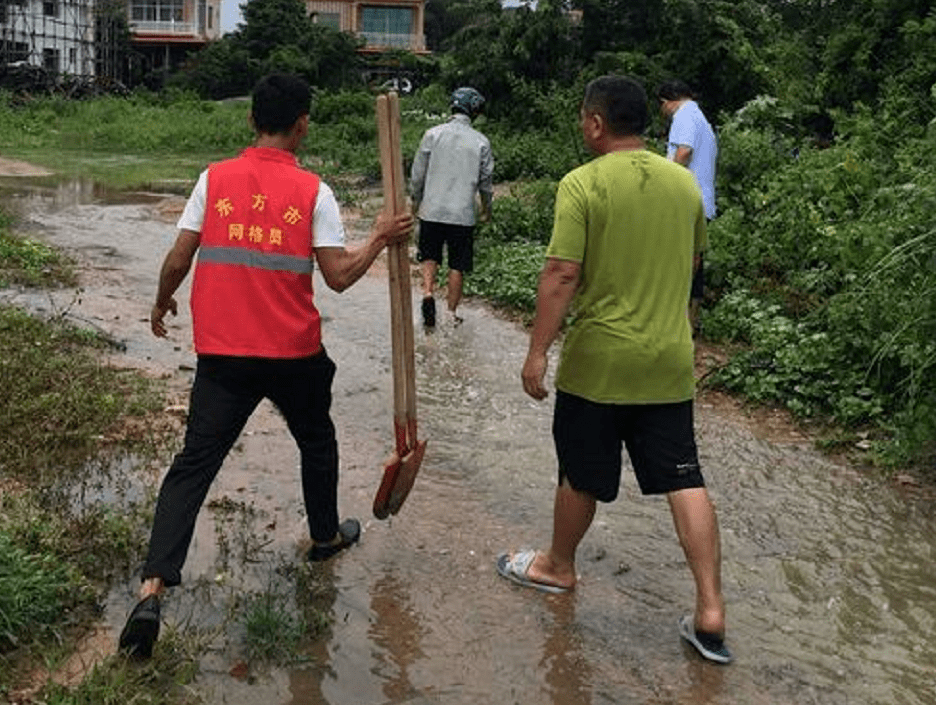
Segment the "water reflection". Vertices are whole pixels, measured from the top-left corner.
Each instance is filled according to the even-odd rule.
[[[593,674],[588,660],[581,650],[582,640],[575,626],[575,595],[546,596],[545,602],[553,621],[544,627],[545,635],[540,666],[546,669],[544,680],[552,705],[592,705],[591,685],[593,681]]]
[[[0,177],[0,196],[14,212],[25,213],[38,211],[49,212],[56,212],[70,207],[95,204],[100,205],[118,205],[151,204],[165,198],[165,194],[121,190],[105,186],[91,177],[54,175],[42,177]]]
[[[389,702],[404,702],[416,692],[409,678],[409,669],[419,660],[425,657],[419,642],[426,630],[421,626],[418,613],[408,597],[409,593],[405,585],[396,578],[393,570],[388,570],[369,589],[371,597],[371,606],[375,619],[369,633],[375,645],[382,648],[375,653],[376,664],[372,671],[381,679],[383,692]]]

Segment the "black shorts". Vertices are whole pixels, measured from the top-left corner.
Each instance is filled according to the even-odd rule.
[[[462,272],[471,272],[473,268],[473,242],[474,226],[467,226],[420,220],[418,247],[418,258],[420,262],[430,260],[441,264],[443,255],[443,246],[447,247],[449,268]]]
[[[621,480],[622,444],[626,447],[641,491],[644,495],[657,494],[704,486],[694,436],[692,400],[668,404],[642,404],[624,405],[595,403],[557,390],[553,424],[553,434],[559,465],[559,482],[566,478],[573,489],[590,494],[601,502],[611,502],[617,497]]]

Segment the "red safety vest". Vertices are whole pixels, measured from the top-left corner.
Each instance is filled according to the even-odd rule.
[[[261,358],[298,358],[313,355],[321,349],[320,315],[313,302],[312,275],[313,267],[312,220],[319,187],[319,177],[300,168],[293,154],[280,149],[250,147],[238,157],[209,166],[206,207],[190,300],[196,353]]]

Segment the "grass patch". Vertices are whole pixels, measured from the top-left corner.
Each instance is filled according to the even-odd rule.
[[[118,655],[109,658],[99,665],[77,686],[69,687],[51,682],[46,685],[35,700],[46,705],[125,705],[129,703],[136,705],[194,705],[203,701],[184,686],[193,681],[198,669],[198,655],[204,646],[198,634],[176,629],[170,626],[163,630],[156,645],[152,659],[144,663],[131,662]]]
[[[16,544],[11,536],[0,530],[0,654],[7,653],[24,645],[31,645],[55,636],[55,626],[67,607],[75,603],[74,595],[81,592],[83,581],[77,571],[57,560],[55,556],[46,552],[31,552]]]
[[[41,320],[14,306],[0,306],[0,465],[0,699],[33,671],[64,657],[96,613],[100,590],[117,574],[125,574],[142,553],[153,498],[144,492],[132,502],[97,501],[84,495],[85,483],[117,465],[120,475],[161,455],[167,429],[152,413],[162,408],[161,390],[155,382],[136,373],[104,366],[99,357],[113,343],[95,332],[69,325],[61,315]],[[167,694],[163,681],[174,681],[186,673],[185,658],[173,657],[157,671],[128,669],[118,657],[96,671],[75,691],[51,685],[37,703],[187,702]],[[0,215],[0,273],[4,282],[38,286],[72,285],[71,265],[56,250],[9,233],[11,217]]]
[[[9,227],[10,219],[3,214],[0,218],[0,287],[8,287],[12,285],[39,286],[49,287],[74,284],[76,280],[71,260],[60,252],[40,242],[15,235],[5,229]]]
[[[96,354],[107,343],[94,333],[73,327],[58,319],[40,320],[17,308],[0,308],[0,385],[5,392],[0,405],[0,473],[18,477],[41,474],[49,468],[60,474],[63,467],[74,467],[101,447],[108,434],[116,434],[119,423],[129,416],[139,416],[159,409],[160,401],[153,385],[135,372],[115,369],[102,364]],[[143,438],[131,439],[141,443]]]

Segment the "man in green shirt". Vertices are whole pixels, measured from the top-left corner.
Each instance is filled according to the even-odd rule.
[[[679,633],[707,659],[726,664],[733,659],[724,642],[725,610],[720,577],[720,542],[716,515],[700,471],[693,427],[694,347],[686,307],[694,267],[705,242],[705,218],[698,188],[690,172],[645,149],[641,135],[647,123],[647,98],[642,86],[630,79],[606,75],[588,85],[580,112],[584,142],[598,157],[564,176],[557,193],[553,233],[539,285],[536,314],[522,376],[525,391],[538,401],[546,397],[547,352],[571,309],[573,321],[565,338],[556,375],[557,396],[552,427],[559,464],[552,544],[547,552],[528,550],[502,554],[497,560],[498,573],[514,582],[549,592],[564,592],[576,586],[575,553],[594,516],[597,501],[610,502],[617,498],[621,472],[621,443],[627,448],[642,493],[667,495],[678,536],[696,583],[696,610],[679,621]]]

